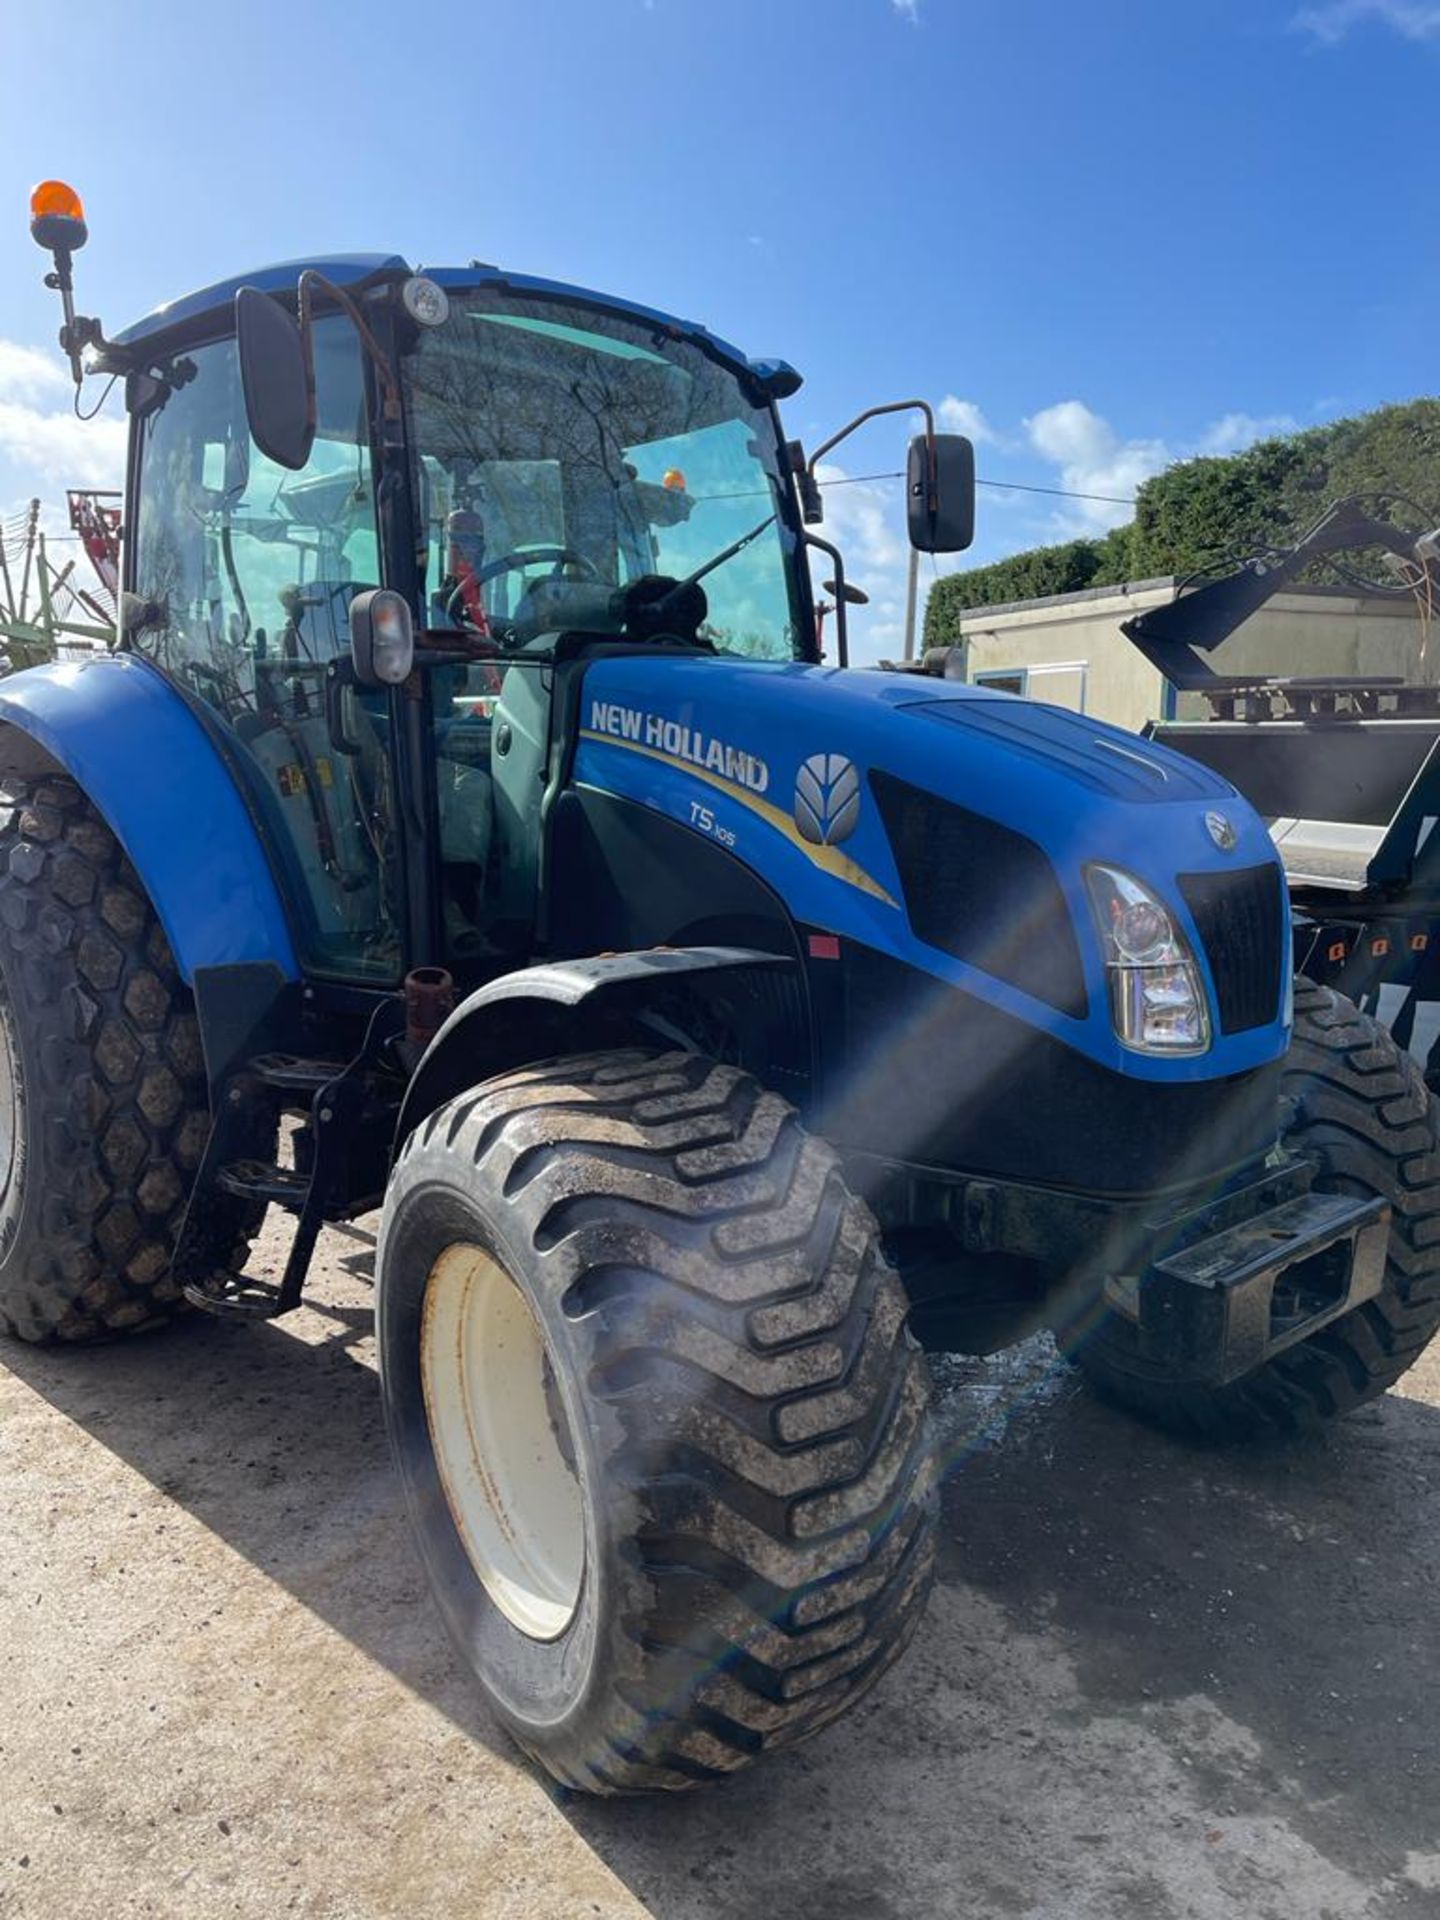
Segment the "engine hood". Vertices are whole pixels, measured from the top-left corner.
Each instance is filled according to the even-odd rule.
[[[1097,860],[1126,868],[1164,899],[1200,954],[1204,945],[1186,904],[1186,881],[1280,868],[1263,822],[1224,779],[1185,757],[1087,717],[996,691],[883,672],[652,655],[596,659],[585,669],[575,779],[668,814],[758,872],[801,925],[855,938],[975,991],[1126,1072],[1184,1078],[1234,1072],[1275,1057],[1286,1040],[1279,1020],[1216,1042],[1208,1054],[1184,1062],[1123,1053],[1115,1046],[1103,987],[1104,961],[1085,890],[1084,867]],[[1013,882],[1018,868],[1050,870],[1065,904],[1084,985],[1081,993],[1043,998],[1004,978],[916,936],[916,887],[945,884],[946,872],[916,873],[926,854],[912,830],[897,851],[895,794],[936,797],[963,811],[975,828],[983,872]],[[1028,938],[1021,914],[1011,947]]]

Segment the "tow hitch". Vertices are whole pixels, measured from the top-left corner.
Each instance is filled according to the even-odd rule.
[[[1279,1352],[1378,1294],[1382,1286],[1391,1211],[1385,1201],[1309,1192],[1189,1244],[1156,1261],[1138,1280],[1109,1282],[1106,1303],[1137,1322],[1147,1349],[1176,1379],[1219,1385],[1251,1372]]]

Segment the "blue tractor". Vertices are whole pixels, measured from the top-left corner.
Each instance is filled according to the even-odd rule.
[[[119,634],[107,657],[20,673],[0,683],[0,1124],[0,1324],[22,1340],[86,1341],[199,1312],[270,1318],[297,1305],[320,1226],[382,1205],[375,1306],[385,1412],[419,1548],[458,1651],[517,1740],[565,1784],[602,1793],[696,1786],[813,1733],[859,1698],[913,1634],[930,1580],[936,1475],[922,1345],[985,1352],[1045,1325],[1114,1398],[1192,1433],[1296,1429],[1359,1404],[1396,1380],[1440,1322],[1440,1155],[1431,1100],[1387,1035],[1328,990],[1291,986],[1284,877],[1263,823],[1222,777],[1153,743],[1004,694],[821,663],[806,546],[828,553],[843,621],[843,559],[815,535],[816,471],[776,413],[800,378],[663,312],[481,265],[419,273],[395,255],[291,263],[205,288],[110,338],[72,306],[71,259],[86,233],[76,197],[48,182],[32,220],[65,306],[64,351],[122,380],[131,424]],[[909,531],[922,551],[970,540],[972,453],[927,425],[909,453]],[[276,1286],[246,1276],[247,1245],[269,1204],[295,1215],[293,1250]]]

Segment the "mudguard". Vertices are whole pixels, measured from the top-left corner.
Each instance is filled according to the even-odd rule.
[[[661,948],[542,964],[501,976],[473,992],[453,1010],[430,1043],[408,1087],[395,1132],[397,1150],[415,1126],[445,1102],[477,1082],[540,1057],[532,1050],[531,1035],[541,1032],[553,1040],[559,1018],[584,1005],[637,992],[679,976],[695,976],[725,970],[786,967],[795,964],[785,956],[739,948],[710,947],[683,949]],[[541,1018],[528,1023],[523,1016],[528,1008]]]
[[[52,761],[78,784],[118,837],[155,907],[183,978],[193,986],[196,970],[235,965],[267,966],[292,981],[300,972],[280,895],[256,825],[220,751],[179,693],[151,665],[133,655],[117,653],[82,662],[39,666],[0,680],[0,771],[31,773]]]

